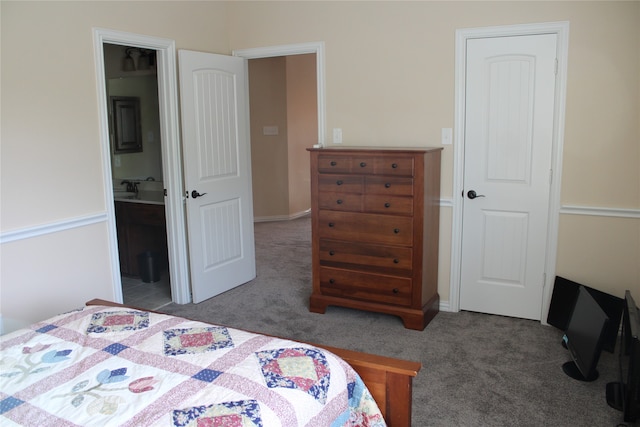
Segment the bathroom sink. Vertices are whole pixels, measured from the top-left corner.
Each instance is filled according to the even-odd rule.
[[[134,192],[120,191],[114,190],[114,199],[130,198],[131,197],[136,195],[136,193]]]

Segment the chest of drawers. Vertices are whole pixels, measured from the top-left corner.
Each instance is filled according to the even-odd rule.
[[[400,316],[406,328],[422,330],[438,312],[439,298],[437,291],[440,183],[440,148],[427,149],[407,148],[344,148],[309,149],[311,161],[312,259],[313,288],[310,300],[310,311],[324,314],[328,305],[340,306]]]

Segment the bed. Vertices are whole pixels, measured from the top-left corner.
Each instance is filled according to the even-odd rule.
[[[289,340],[129,307],[102,300],[91,300],[83,308],[56,316],[0,338],[0,424],[33,426],[120,425],[138,426],[151,425],[200,427],[293,426],[299,425],[318,426],[411,426],[412,379],[421,368],[419,363]]]

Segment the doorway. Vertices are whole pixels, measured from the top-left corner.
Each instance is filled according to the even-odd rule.
[[[155,50],[115,44],[103,43],[106,84],[106,93],[111,145],[112,182],[113,186],[123,300],[124,304],[152,310],[156,310],[172,301],[171,297],[164,204],[158,87]]]
[[[508,311],[515,305],[511,299],[501,300],[490,294],[474,295],[463,302],[462,288],[470,285],[469,268],[465,261],[465,246],[474,235],[491,237],[497,245],[503,244],[496,240],[503,239],[508,234],[516,241],[524,234],[534,232],[542,237],[538,254],[539,270],[536,284],[539,292],[530,303],[536,306],[534,313],[521,316],[541,320],[544,324],[550,300],[555,270],[562,154],[566,84],[566,65],[568,46],[568,22],[550,23],[458,30],[456,34],[456,94],[454,164],[454,195],[453,212],[450,305],[453,312],[464,308],[468,300],[488,300],[503,308],[508,308],[506,313],[496,313],[520,317],[517,311]],[[466,79],[469,68],[469,46],[483,39],[508,40],[507,44],[532,36],[547,35],[555,39],[555,56],[549,69],[555,88],[550,95],[549,128],[545,129],[550,139],[547,167],[537,171],[529,170],[526,165],[518,168],[530,177],[534,173],[543,175],[535,178],[544,180],[548,190],[545,202],[548,204],[537,227],[524,227],[528,214],[523,210],[507,216],[504,209],[485,209],[484,214],[492,212],[508,221],[511,232],[507,233],[494,227],[492,233],[487,232],[491,226],[497,224],[496,217],[489,218],[485,216],[479,226],[467,224],[468,207],[475,202],[476,207],[490,199],[498,199],[498,193],[503,194],[502,189],[494,189],[491,196],[476,188],[466,173],[470,163],[487,163],[487,157],[468,156],[467,146],[478,133],[485,132],[487,126],[474,130],[468,127],[468,109],[473,90]],[[510,279],[500,283],[503,290],[509,287],[516,288],[520,285],[511,280],[527,269],[526,260],[521,257],[519,272],[511,274]],[[488,265],[500,269],[500,257],[490,256],[483,258],[478,255],[481,260],[480,267],[486,269]],[[523,55],[520,59],[527,60],[530,56]],[[475,85],[480,87],[489,85],[486,79],[484,85]],[[486,248],[485,242],[477,246]],[[524,152],[529,153],[525,147]]]
[[[177,75],[175,42],[171,40],[103,29],[94,29],[94,47],[98,88],[98,103],[103,164],[103,177],[105,184],[105,203],[108,219],[107,223],[110,245],[110,262],[113,275],[113,293],[115,302],[123,303],[118,246],[118,238],[115,217],[114,191],[112,184],[111,149],[107,106],[105,65],[104,60],[104,44],[115,44],[156,51],[156,64],[160,121],[159,135],[161,148],[163,185],[166,195],[164,199],[168,253],[168,263],[172,266],[169,272],[172,301],[182,304],[191,302],[188,262],[186,246],[185,217],[183,203],[182,169],[178,111]]]
[[[308,148],[316,144],[318,136],[316,74],[315,53],[295,55],[249,59],[248,63],[253,198],[254,222],[285,221],[309,214],[311,204],[310,193],[310,166]]]
[[[325,146],[325,88],[324,67],[325,58],[323,42],[304,43],[257,48],[234,50],[232,55],[248,59],[250,71],[254,60],[290,60],[298,64],[296,68],[310,74],[314,72],[301,64],[307,62],[303,57],[312,58],[315,66],[315,75],[295,79],[305,85],[311,85],[310,81],[315,81],[315,109],[297,100],[297,110],[292,118],[298,125],[288,130],[294,132],[287,136],[296,139],[296,143],[287,145],[285,149],[290,171],[288,177],[281,178],[283,184],[274,189],[274,171],[268,169],[268,165],[262,165],[260,169],[253,168],[254,194],[259,185],[272,186],[256,198],[254,195],[255,222],[295,219],[308,213],[304,205],[309,206],[310,189],[309,178],[310,180],[308,154],[304,148],[315,144]],[[252,163],[255,163],[256,155],[260,156],[265,153],[265,147],[274,136],[268,133],[279,133],[270,123],[255,121],[253,109],[251,114],[252,154]],[[280,211],[275,214],[269,198],[281,192],[284,185],[289,188],[288,201],[279,196]],[[302,90],[296,89],[297,94],[307,93],[314,88],[307,87]],[[316,128],[317,138],[309,133],[309,128]],[[257,100],[263,104],[268,103],[269,99]],[[250,92],[251,104],[255,100]],[[298,115],[304,110],[305,117]],[[260,206],[268,206],[264,210]],[[281,160],[283,165],[287,160]],[[307,123],[301,126],[302,121]],[[262,179],[258,179],[261,173]],[[283,208],[287,213],[283,214]]]

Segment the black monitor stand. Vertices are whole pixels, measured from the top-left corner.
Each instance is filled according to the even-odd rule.
[[[623,411],[623,407],[622,384],[619,382],[611,382],[606,384],[606,399],[609,406],[619,411]]]
[[[562,368],[565,373],[572,378],[581,381],[588,382],[595,381],[599,376],[599,372],[596,370],[590,373],[588,377],[585,377],[580,371],[577,366],[572,360],[563,364]]]

